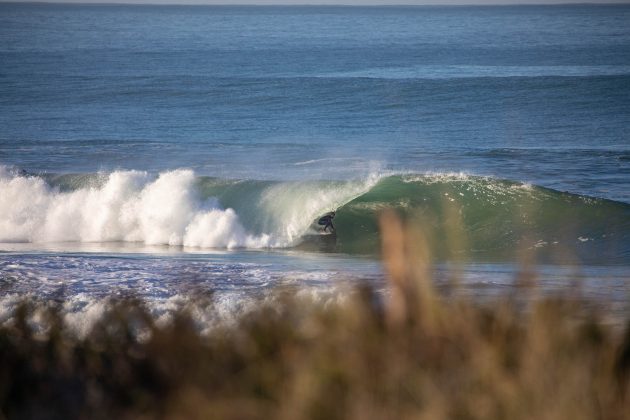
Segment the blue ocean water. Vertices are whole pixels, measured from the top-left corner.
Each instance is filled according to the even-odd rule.
[[[557,189],[630,202],[630,141],[627,134],[630,123],[630,10],[628,6],[346,8],[342,7],[192,7],[3,5],[0,10],[1,69],[0,150],[2,161],[31,170],[54,172],[87,172],[125,168],[155,171],[185,167],[204,175],[273,179],[352,176],[373,162],[397,170],[467,172],[529,182]]]
[[[218,288],[247,278],[280,279],[287,265],[307,276],[379,278],[380,270],[368,256],[377,252],[376,214],[384,207],[435,212],[438,216],[437,239],[447,236],[449,220],[442,201],[454,202],[469,240],[458,249],[471,263],[469,274],[475,279],[475,264],[498,264],[483,272],[493,281],[517,258],[506,250],[534,249],[544,264],[610,266],[612,271],[585,269],[601,278],[615,277],[615,297],[628,295],[630,255],[630,6],[372,7],[275,7],[0,4],[0,264],[0,275],[15,292],[52,291],[59,283],[6,280],[59,278],[60,266],[68,278],[120,279],[120,284],[139,288],[144,278],[162,279],[149,284],[158,291],[186,266],[180,253],[207,253],[206,265],[226,267],[226,276],[210,276]],[[313,220],[330,209],[339,209],[337,243],[309,243]],[[262,273],[259,277],[231,266],[234,258],[251,268]],[[110,258],[132,258],[135,265],[102,263]],[[77,294],[85,293],[81,287],[67,286]],[[450,257],[436,250],[440,261]],[[157,258],[164,270],[154,270]]]

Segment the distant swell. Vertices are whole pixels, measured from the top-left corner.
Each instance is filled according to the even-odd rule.
[[[462,258],[476,260],[510,260],[525,252],[536,252],[544,261],[587,261],[594,263],[618,263],[630,259],[630,204],[572,194],[510,181],[456,174],[408,174],[370,177],[347,181],[286,181],[231,180],[195,176],[191,170],[182,169],[154,175],[139,171],[119,171],[101,174],[31,175],[0,166],[0,242],[137,242],[145,244],[211,248],[264,248],[293,247],[349,253],[370,254],[379,252],[378,215],[383,208],[396,209],[401,215],[422,226],[437,258]],[[320,237],[313,223],[320,215],[336,208],[336,239]]]
[[[418,66],[374,68],[318,75],[321,77],[340,78],[406,79],[453,79],[491,77],[495,78],[518,77],[585,77],[608,76],[625,76],[630,74],[630,66],[622,65],[568,65],[546,66],[494,66],[472,65],[422,65]]]

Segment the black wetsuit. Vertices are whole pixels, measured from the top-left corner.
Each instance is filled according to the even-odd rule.
[[[331,231],[332,232],[336,231],[332,223],[333,218],[335,217],[335,213],[331,212],[321,217],[318,221],[318,225],[323,226],[322,232],[326,232],[329,227],[330,227]]]

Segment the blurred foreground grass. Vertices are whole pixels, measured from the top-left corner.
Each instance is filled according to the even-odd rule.
[[[368,288],[357,289],[339,304],[321,306],[286,289],[278,290],[274,300],[265,302],[233,324],[219,326],[202,335],[189,310],[180,310],[168,324],[157,324],[140,301],[116,302],[85,336],[78,336],[64,323],[62,311],[55,304],[26,302],[17,309],[12,320],[0,328],[0,418],[123,418],[330,419],[341,418],[368,419],[621,419],[630,418],[630,328],[613,328],[600,321],[595,312],[585,312],[581,303],[570,296],[536,299],[524,309],[510,296],[482,305],[465,298],[438,296],[430,280],[430,258],[421,234],[389,212],[381,218],[384,263],[391,289],[384,298]]]

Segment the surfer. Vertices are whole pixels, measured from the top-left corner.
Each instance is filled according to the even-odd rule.
[[[330,229],[330,233],[334,233],[335,231],[334,224],[333,226],[332,220],[334,219],[335,215],[335,211],[334,211],[327,213],[318,220],[318,225],[323,226],[324,226],[321,231],[321,232],[326,233],[329,227]]]

